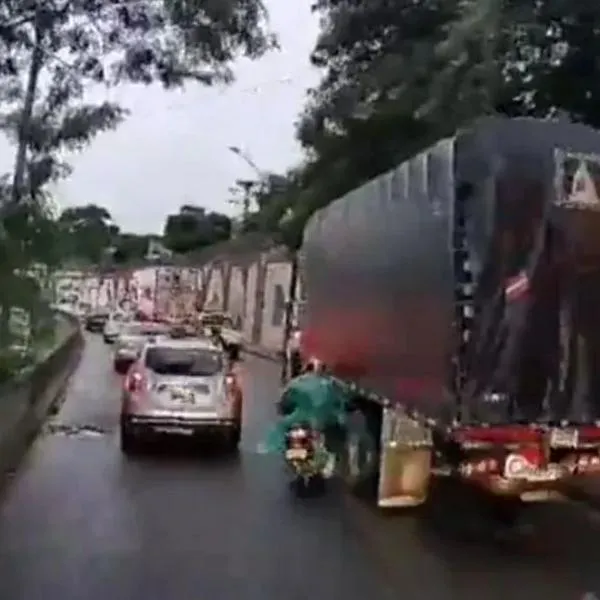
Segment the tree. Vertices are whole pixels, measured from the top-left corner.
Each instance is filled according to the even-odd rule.
[[[600,15],[600,6],[586,0],[575,7],[564,0],[494,2],[490,0],[434,0],[430,2],[359,0],[350,3],[340,0],[317,0],[314,7],[322,18],[322,30],[311,58],[324,71],[322,81],[311,93],[298,128],[298,136],[307,154],[296,175],[285,228],[287,239],[298,245],[304,224],[313,212],[396,164],[482,114],[547,117],[561,113],[576,121],[600,126],[600,111],[595,100],[599,95],[596,58],[600,49],[600,37],[594,24]]]
[[[266,28],[265,12],[259,0],[233,0],[227,3],[181,2],[177,0],[143,0],[120,2],[109,0],[8,0],[0,5],[0,103],[7,109],[0,117],[0,128],[15,140],[17,147],[14,172],[0,183],[2,211],[0,218],[0,256],[3,260],[0,278],[3,313],[0,329],[6,330],[7,307],[11,305],[8,290],[14,288],[14,274],[31,264],[33,247],[41,240],[55,248],[49,236],[57,236],[65,223],[55,224],[47,215],[45,183],[68,174],[69,169],[63,158],[65,151],[80,150],[100,132],[115,127],[125,115],[121,108],[108,102],[97,106],[82,105],[83,85],[88,81],[115,84],[124,81],[143,83],[160,82],[167,88],[180,85],[187,80],[209,83],[232,78],[228,65],[239,53],[255,59],[275,44]],[[106,229],[96,222],[67,236],[72,242],[75,238],[88,242],[83,251],[89,260],[97,261],[101,238],[106,241]],[[42,77],[50,83],[43,95],[38,84]],[[32,234],[38,241],[25,243],[21,237]],[[95,234],[91,239],[83,238],[82,231]],[[25,84],[21,80],[21,72],[28,72]]]
[[[114,245],[115,249],[113,255],[114,262],[117,264],[126,264],[131,261],[140,261],[145,259],[151,240],[156,239],[156,236],[150,235],[140,235],[128,233],[120,233],[117,238]]]
[[[438,102],[431,103],[434,113],[436,106],[440,113],[442,104],[461,102],[467,109],[462,121],[482,112],[543,117],[563,114],[573,121],[583,122],[593,126],[600,126],[600,111],[595,100],[600,90],[597,76],[600,70],[596,63],[595,57],[600,49],[600,36],[593,23],[600,15],[600,6],[587,1],[579,3],[574,7],[561,0],[548,0],[538,3],[528,3],[522,0],[495,4],[489,0],[479,3],[469,0],[449,30],[447,41],[437,50],[443,63],[431,93],[432,98],[438,97]],[[438,95],[448,81],[452,84],[445,95]]]
[[[445,39],[447,29],[459,13],[457,0],[434,0],[428,3],[399,0],[390,3],[384,0],[361,1],[349,3],[338,0],[318,0],[314,6],[322,19],[322,30],[312,55],[313,63],[322,69],[323,77],[320,84],[312,91],[298,126],[298,137],[306,153],[306,161],[296,169],[284,203],[287,216],[284,236],[298,246],[304,225],[313,212],[368,180],[392,167],[439,135],[439,129],[427,119],[419,116],[416,111],[429,99],[431,68],[437,62],[436,45]]]
[[[426,90],[430,74],[428,70],[435,58],[436,44],[445,38],[445,30],[457,13],[457,0],[434,0],[428,3],[405,0],[390,2],[379,0],[348,3],[337,0],[319,0],[314,7],[322,16],[322,30],[312,55],[313,63],[323,70],[323,78],[319,86],[313,90],[301,122],[299,136],[305,147],[317,154],[329,153],[353,127],[361,129],[360,125],[391,102],[395,107],[394,114],[402,114],[407,121],[413,105]],[[397,97],[403,90],[411,90],[412,100],[398,107]]]
[[[71,207],[64,210],[57,221],[60,228],[60,241],[63,245],[65,255],[81,258],[91,264],[99,264],[106,255],[106,253],[118,240],[119,229],[114,223],[110,214],[105,208],[92,204],[84,206]]]
[[[264,11],[258,0],[235,0],[224,6],[197,2],[181,3],[176,0],[116,2],[110,0],[52,0],[44,2],[4,3],[0,23],[0,45],[4,57],[0,65],[0,75],[5,77],[2,98],[18,103],[4,118],[4,128],[15,133],[18,144],[13,185],[13,202],[28,188],[64,172],[64,165],[57,163],[57,153],[65,148],[71,150],[81,148],[100,131],[116,126],[124,113],[114,104],[105,103],[100,106],[82,106],[74,111],[72,103],[81,99],[85,80],[115,84],[124,80],[146,83],[158,80],[166,87],[177,86],[190,79],[206,83],[230,79],[229,63],[239,51],[254,59],[273,45],[273,38],[265,30]],[[37,83],[44,70],[51,84],[43,107],[36,109]],[[29,64],[28,84],[23,89],[18,68]],[[35,152],[27,183],[27,148]]]
[[[168,216],[164,228],[163,236],[166,247],[176,253],[186,253],[231,238],[231,220],[225,215],[214,212],[207,212],[201,207],[186,205],[181,207],[180,213]]]

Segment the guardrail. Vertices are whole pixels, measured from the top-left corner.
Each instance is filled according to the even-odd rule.
[[[72,326],[72,331],[51,350],[41,362],[17,375],[12,379],[0,385],[0,478],[17,467],[46,418],[62,397],[69,379],[77,366],[81,357],[84,345],[84,341],[79,321],[72,315],[61,313],[62,317]]]

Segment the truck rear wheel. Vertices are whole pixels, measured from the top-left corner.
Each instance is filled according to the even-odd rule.
[[[526,520],[527,507],[518,498],[497,496],[456,477],[440,477],[435,479],[427,512],[430,522],[437,531],[460,540],[476,541],[517,536],[523,531]]]

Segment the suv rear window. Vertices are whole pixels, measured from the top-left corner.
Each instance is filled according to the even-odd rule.
[[[201,376],[212,376],[222,371],[224,367],[222,353],[205,348],[196,348],[192,347],[186,348],[163,346],[155,346],[148,349],[145,356],[145,364],[147,368],[156,373],[162,375]]]

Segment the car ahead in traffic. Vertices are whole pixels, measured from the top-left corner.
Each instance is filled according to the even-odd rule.
[[[149,341],[153,341],[163,335],[167,335],[169,331],[169,327],[163,324],[151,322],[131,322],[124,325],[115,343],[114,357],[113,362],[115,371],[120,374],[125,374],[129,368],[138,358],[145,344]]]
[[[123,312],[115,312],[110,314],[104,326],[103,333],[103,338],[105,343],[110,344],[114,343],[117,339],[125,325],[132,322],[131,316]]]
[[[242,392],[235,375],[228,367],[228,362],[221,349],[207,339],[180,339],[162,338],[155,343],[146,345],[137,361],[132,365],[124,381],[120,421],[121,445],[123,453],[131,453],[143,439],[162,437],[175,437],[214,436],[225,444],[233,452],[238,446],[241,434],[242,416]]]
[[[85,330],[94,333],[102,333],[104,329],[105,324],[109,316],[104,312],[91,312],[85,317],[84,322],[84,326]]]

